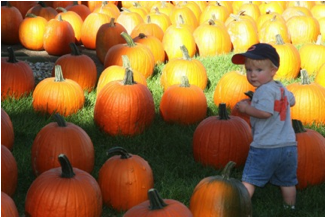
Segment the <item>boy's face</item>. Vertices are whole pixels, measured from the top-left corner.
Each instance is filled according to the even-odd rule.
[[[273,80],[273,78],[277,71],[277,68],[273,67],[271,61],[267,60],[253,60],[248,58],[245,62],[245,67],[246,71],[247,79],[252,86],[256,87],[260,87],[260,86],[269,82]]]

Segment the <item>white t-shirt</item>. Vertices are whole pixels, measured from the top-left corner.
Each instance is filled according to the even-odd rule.
[[[270,83],[264,84],[257,88],[254,94],[251,102],[251,106],[255,107],[255,108],[272,114],[272,116],[266,119],[262,119],[250,117],[251,127],[252,125],[253,141],[250,146],[260,148],[273,148],[289,146],[296,146],[297,144],[294,130],[293,130],[291,117],[290,112],[290,104],[293,104],[295,101],[294,95],[285,88],[280,82],[276,81],[271,81]]]

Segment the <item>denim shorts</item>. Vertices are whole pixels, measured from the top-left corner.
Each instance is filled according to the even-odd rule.
[[[259,187],[263,187],[268,182],[278,186],[294,186],[298,183],[297,176],[297,146],[288,146],[290,147],[285,147],[266,149],[250,147],[250,149],[243,172],[242,181],[252,184]]]

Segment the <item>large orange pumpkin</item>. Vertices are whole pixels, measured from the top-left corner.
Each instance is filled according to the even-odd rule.
[[[320,184],[325,181],[325,138],[318,132],[312,129],[304,128],[300,120],[292,120],[294,131],[295,129],[298,152],[298,162],[297,175],[298,183],[296,187],[299,189],[303,189],[307,187]]]
[[[147,190],[154,187],[154,180],[152,170],[148,162],[141,157],[140,156],[128,153],[123,147],[112,147],[107,153],[107,155],[118,154],[109,158],[102,166],[99,171],[98,182],[101,189],[104,204],[113,208],[116,210],[127,210],[147,200]]]
[[[56,64],[55,69],[55,77],[50,77],[43,80],[36,86],[33,95],[33,100],[32,105],[35,111],[38,111],[42,113],[47,113],[49,114],[58,113],[64,116],[67,116],[77,112],[77,111],[83,107],[85,100],[84,93],[82,89],[78,83],[70,79],[64,79],[62,73],[61,66]]]
[[[294,106],[291,109],[291,118],[300,120],[305,125],[312,125],[313,123],[317,125],[325,125],[325,88],[313,82],[310,83],[309,78],[305,70],[301,70],[301,77],[302,81],[297,83],[288,84],[287,89],[294,94],[296,102]]]
[[[201,121],[206,117],[207,107],[207,102],[206,97],[203,91],[198,86],[194,85],[190,85],[187,76],[183,76],[181,80],[181,84],[171,86],[164,92],[159,105],[160,113],[161,117],[162,115],[163,120],[169,123],[177,123],[187,125],[196,123]]]
[[[140,33],[144,33],[143,34],[156,37],[158,40],[162,41],[164,33],[161,27],[155,23],[152,23],[149,16],[146,17],[146,22],[141,23],[136,26],[135,27],[130,34],[132,38],[133,38],[137,37]]]
[[[97,70],[95,62],[87,55],[81,53],[75,43],[70,43],[71,54],[67,54],[60,57],[56,60],[55,65],[60,65],[63,73],[64,78],[73,80],[79,84],[83,90],[88,90],[86,91],[91,92],[96,85],[97,77]],[[53,68],[52,74],[53,78],[55,75],[55,71]]]
[[[90,173],[92,172],[94,165],[94,149],[92,141],[86,132],[80,127],[70,122],[66,122],[63,117],[58,114],[54,115],[56,122],[52,122],[43,127],[37,134],[34,140],[31,150],[32,169],[35,175],[38,176],[42,173],[52,168],[55,168],[60,166],[59,162],[52,157],[56,157],[60,154],[63,153],[70,159],[72,166]]]
[[[26,13],[28,10],[36,5],[37,5],[37,1],[9,1],[10,5],[16,7],[20,12],[23,18],[25,17]]]
[[[194,190],[190,200],[190,205],[189,207],[194,216],[199,217],[245,217],[252,216],[252,206],[250,196],[245,186],[238,179],[232,178],[230,176],[232,168],[237,164],[233,161],[229,161],[225,166],[221,174],[216,176],[210,176],[203,179],[198,183]]]
[[[101,216],[102,210],[102,197],[100,188],[96,180],[88,173],[77,168],[72,167],[68,158],[64,154],[60,154],[58,158],[61,166],[56,168],[51,169],[43,173],[33,181],[28,190],[25,201],[25,215],[28,216],[52,217],[56,216],[61,217],[97,217]]]
[[[120,135],[131,136],[142,133],[147,127],[151,125],[155,115],[155,109],[153,97],[148,88],[142,84],[134,83],[133,74],[131,70],[127,68],[125,78],[121,81],[113,81],[104,86],[98,95],[95,103],[94,116],[95,123],[105,132],[111,135]]]
[[[35,85],[35,81],[32,69],[26,62],[17,60],[13,51],[12,47],[7,47],[9,58],[1,58],[1,100],[8,99],[6,98],[13,97],[18,99],[31,93],[33,90]]]
[[[193,154],[195,161],[207,166],[211,166],[217,169],[219,169],[226,165],[229,161],[233,161],[237,163],[237,167],[244,165],[249,151],[250,143],[252,142],[251,127],[241,118],[236,116],[228,115],[225,104],[221,103],[219,106],[219,116],[210,116],[199,123],[193,135]]]
[[[4,192],[1,192],[1,217],[19,217],[19,214],[16,206],[15,203],[11,197]]]
[[[286,25],[285,21],[276,18],[278,17],[274,16],[273,18],[264,22],[260,28],[258,32],[258,34],[259,42],[264,43],[269,43],[273,41],[275,41],[275,35],[280,34],[284,42],[289,43],[291,42],[290,37],[290,36],[287,25]]]
[[[122,25],[126,30],[129,35],[130,35],[135,27],[139,24],[144,22],[143,18],[138,13],[134,12],[131,11],[126,8],[123,8],[122,11],[118,17],[117,16],[116,22]]]
[[[18,172],[17,163],[15,159],[15,158],[11,152],[6,146],[2,145],[1,146],[1,191],[6,193],[7,194],[12,197],[16,191],[18,179]]]
[[[172,199],[162,199],[156,189],[153,188],[148,190],[148,200],[145,201],[129,209],[123,216],[126,217],[191,217],[193,216],[190,210],[182,203],[176,200]]]
[[[8,1],[6,6],[1,6],[1,42],[8,45],[17,44],[19,43],[19,27],[23,20],[23,18],[19,10],[15,7],[11,6],[9,2]]]
[[[9,116],[5,110],[1,108],[1,144],[5,146],[10,150],[14,149],[13,148],[14,142],[14,131],[12,122]]]

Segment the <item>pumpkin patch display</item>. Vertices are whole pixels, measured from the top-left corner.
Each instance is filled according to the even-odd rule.
[[[305,70],[301,70],[301,82],[289,84],[286,88],[294,94],[296,102],[294,106],[291,109],[291,118],[300,120],[304,125],[310,125],[314,124],[319,125],[325,125],[325,88],[313,82],[310,82],[307,72]]]
[[[97,182],[90,174],[77,168],[72,167],[68,158],[64,154],[60,154],[58,157],[61,167],[54,168],[44,172],[32,182],[27,192],[25,203],[25,215],[29,216],[52,217],[56,216],[61,217],[97,217],[101,216],[102,210],[102,198],[101,191]]]
[[[211,116],[201,121],[195,130],[192,143],[193,153],[195,161],[200,163],[205,166],[211,166],[217,169],[219,169],[226,165],[229,161],[233,161],[237,163],[237,167],[243,166],[246,160],[252,140],[251,129],[247,122],[241,118],[236,116],[228,115],[226,108],[226,104],[221,103],[219,106],[219,116]]]
[[[11,197],[4,192],[1,192],[1,217],[19,217],[19,214],[16,206],[15,203]]]
[[[69,45],[71,49],[71,54],[67,54],[60,57],[56,60],[55,65],[60,65],[63,73],[64,78],[73,80],[79,84],[83,90],[88,90],[86,91],[91,92],[96,85],[97,77],[97,70],[96,66],[94,62],[90,57],[86,55],[81,53],[75,43],[70,43]],[[55,69],[53,69],[52,74],[53,78],[55,75]]]
[[[129,209],[123,216],[126,217],[191,217],[193,216],[190,210],[182,203],[176,200],[170,199],[162,199],[156,189],[153,188],[148,190],[148,200],[145,201]]]
[[[33,93],[33,100],[32,105],[35,111],[40,112],[44,114],[49,114],[58,113],[64,116],[68,116],[75,113],[83,107],[85,100],[84,93],[82,89],[78,83],[70,79],[64,79],[60,65],[55,65],[55,77],[50,77],[43,80],[37,84]]]
[[[160,80],[164,90],[167,90],[171,86],[176,84],[180,84],[182,76],[187,76],[188,80],[191,85],[195,85],[203,90],[206,88],[208,80],[206,69],[200,60],[190,57],[187,47],[183,45],[179,48],[183,54],[183,58],[176,58],[168,61],[162,70],[162,74]]]
[[[31,68],[27,63],[23,61],[17,60],[13,49],[9,46],[7,49],[9,57],[8,58],[2,57],[1,60],[1,100],[3,100],[12,97],[18,99],[25,95],[29,95],[33,90],[35,85],[35,81],[33,72]]]
[[[194,216],[199,217],[245,217],[252,216],[252,208],[250,196],[246,188],[241,181],[231,177],[231,171],[236,164],[235,162],[229,161],[225,166],[221,174],[216,176],[210,176],[203,179],[198,183],[194,190],[190,200],[190,205],[189,207]]]
[[[14,149],[13,148],[14,142],[14,131],[12,122],[9,116],[5,110],[1,108],[1,144],[5,146],[10,150]]]
[[[190,85],[187,77],[183,76],[181,80],[181,85],[176,85],[170,86],[163,94],[160,104],[160,115],[162,116],[163,120],[169,123],[176,123],[185,125],[194,124],[201,121],[206,117],[207,107],[207,102],[206,97],[204,93],[200,88],[195,85]]]
[[[15,159],[15,158],[11,152],[6,146],[2,145],[1,146],[1,191],[6,193],[7,194],[12,197],[14,194],[16,190],[18,181],[18,172],[17,163]]]
[[[31,150],[32,169],[35,175],[38,176],[42,173],[52,168],[55,168],[60,166],[59,162],[52,157],[56,157],[63,152],[69,159],[73,167],[75,167],[85,171],[91,173],[94,167],[95,155],[93,144],[87,133],[80,127],[70,122],[66,122],[64,118],[58,114],[54,114],[56,122],[52,122],[43,127],[38,133],[35,138]]]
[[[307,187],[320,184],[325,181],[325,138],[321,134],[314,130],[303,127],[301,120],[292,120],[294,130],[295,130],[297,144],[298,150],[298,162],[297,175],[298,183],[296,187],[299,189],[303,189]]]
[[[130,69],[126,68],[125,78],[121,81],[113,81],[104,86],[98,95],[95,103],[94,114],[94,120],[101,130],[111,135],[118,135],[131,136],[142,133],[145,129],[150,126],[153,121],[155,114],[155,109],[153,97],[151,93],[147,87],[139,83],[135,83],[133,76],[133,73]]]
[[[120,211],[127,210],[147,200],[147,191],[154,187],[154,180],[152,170],[148,162],[138,155],[128,153],[123,147],[114,147],[108,150],[107,155],[118,154],[111,157],[104,163],[100,169],[98,177],[98,183],[101,189],[104,204]]]

